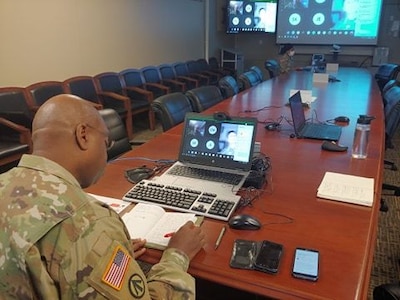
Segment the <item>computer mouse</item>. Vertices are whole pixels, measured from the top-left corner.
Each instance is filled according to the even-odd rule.
[[[324,141],[321,146],[322,149],[324,150],[338,152],[342,152],[347,151],[348,147],[346,146],[342,146],[333,141]]]
[[[334,119],[335,122],[348,123],[350,122],[350,119],[348,117],[344,116],[339,116]]]
[[[129,182],[133,183],[137,183],[142,180],[150,178],[154,173],[154,170],[150,168],[144,167],[140,167],[138,168],[127,170],[125,172],[125,176]]]
[[[266,129],[270,131],[276,131],[280,126],[280,124],[275,122],[269,122],[271,123],[267,123],[265,126]]]
[[[246,214],[240,214],[242,215],[237,215],[233,217],[228,221],[228,225],[233,229],[244,230],[256,230],[260,229],[262,225],[260,221],[254,217]]]

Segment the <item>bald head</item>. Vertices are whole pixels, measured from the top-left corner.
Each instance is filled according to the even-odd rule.
[[[45,157],[59,164],[69,171],[78,180],[82,187],[86,187],[95,182],[100,176],[105,166],[107,158],[106,147],[108,136],[108,130],[100,115],[90,102],[73,95],[67,94],[62,94],[51,98],[44,103],[39,109],[35,115],[32,126],[33,154]]]

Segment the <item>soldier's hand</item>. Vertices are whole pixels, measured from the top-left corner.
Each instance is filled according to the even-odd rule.
[[[189,221],[178,230],[171,238],[169,243],[168,248],[176,248],[186,253],[190,260],[192,259],[205,244],[205,235],[203,231],[200,227],[195,226],[193,222]]]
[[[137,238],[139,239],[132,239],[131,241],[134,252],[134,256],[133,254],[134,259],[136,259],[145,253],[146,249],[147,248],[144,248],[146,241],[146,240]]]

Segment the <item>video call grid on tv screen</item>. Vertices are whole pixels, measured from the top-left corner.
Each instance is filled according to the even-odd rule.
[[[227,33],[252,32],[265,32],[272,33],[276,32],[277,0],[241,1],[234,1],[228,1],[227,14],[228,12],[227,19],[228,24],[227,29]]]
[[[278,4],[277,29],[277,43],[317,44],[368,45],[373,45],[377,44],[377,40],[381,10],[382,0],[280,0]]]

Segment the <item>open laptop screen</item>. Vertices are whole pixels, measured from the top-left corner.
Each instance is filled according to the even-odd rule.
[[[253,118],[245,118],[233,117],[228,120],[216,120],[213,115],[204,115],[196,113],[188,113],[185,118],[184,129],[184,134],[182,138],[180,150],[179,161],[196,164],[231,169],[238,169],[246,171],[250,170],[251,166],[254,147],[257,124],[257,119]]]
[[[292,116],[292,120],[296,136],[297,135],[298,136],[300,132],[306,121],[300,91],[297,91],[296,93],[292,95],[289,99],[290,107]]]

